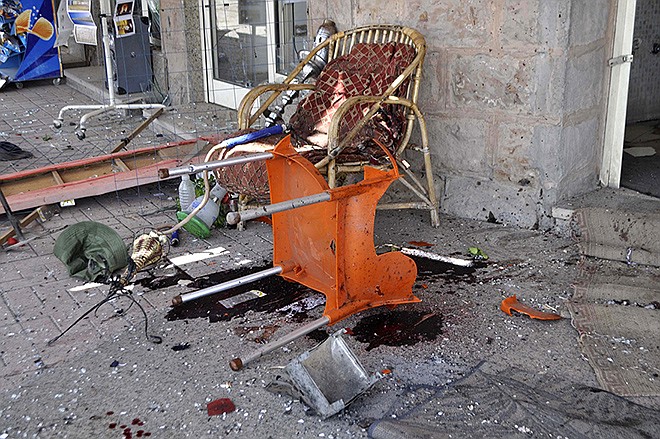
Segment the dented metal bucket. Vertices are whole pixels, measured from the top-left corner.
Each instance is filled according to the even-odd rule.
[[[323,418],[327,418],[341,411],[357,397],[368,389],[384,376],[379,372],[369,375],[341,336],[346,331],[342,329],[329,336],[329,338],[314,348],[304,353],[287,365],[286,370],[291,384],[298,392],[300,397]]]

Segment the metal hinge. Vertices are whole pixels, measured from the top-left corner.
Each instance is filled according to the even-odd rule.
[[[628,55],[623,55],[609,59],[607,64],[611,67],[612,66],[621,64],[626,63],[632,63],[633,59],[633,55],[631,54],[626,54]]]

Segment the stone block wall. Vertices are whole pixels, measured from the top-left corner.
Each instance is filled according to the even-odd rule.
[[[611,50],[616,0],[572,0],[570,6],[570,25],[567,51],[562,122],[562,136],[558,151],[561,165],[556,199],[564,199],[596,188],[598,172],[601,166],[604,137],[607,96],[610,70],[607,63]]]
[[[602,147],[608,75],[607,64],[614,0],[412,0],[387,2],[387,6],[380,0],[309,0],[310,16],[334,19],[340,29],[378,22],[401,24],[415,28],[425,35],[428,47],[420,104],[428,123],[442,212],[481,220],[494,216],[496,220],[525,227],[551,227],[550,210],[558,200],[596,188]]]
[[[161,84],[168,92],[173,105],[194,102],[204,102],[204,81],[202,65],[202,45],[200,29],[199,4],[198,0],[161,0],[160,4],[161,12],[161,40],[164,62],[162,66],[164,71],[162,75],[167,78],[167,84]]]
[[[631,69],[627,115],[627,122],[632,123],[660,118],[660,82],[658,78],[660,70],[660,53],[653,53],[655,44],[660,44],[660,1],[638,1],[636,5],[634,33],[634,59]]]
[[[493,218],[500,222],[527,227],[549,228],[552,222],[550,211],[558,201],[596,188],[602,152],[607,87],[609,76],[607,61],[612,41],[615,0],[394,0],[386,3],[381,0],[308,0],[311,36],[324,18],[334,19],[340,29],[381,22],[400,24],[416,28],[426,36],[428,48],[420,104],[427,119],[435,169],[435,178],[443,213],[479,219]],[[173,104],[205,101],[198,0],[161,0],[162,43],[168,90]]]

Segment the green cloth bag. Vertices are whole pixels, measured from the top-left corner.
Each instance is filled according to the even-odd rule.
[[[88,281],[104,281],[114,272],[128,265],[129,259],[127,248],[118,233],[106,225],[90,221],[84,221],[67,227],[58,238],[54,247],[54,255],[66,265],[71,276],[81,278]]]

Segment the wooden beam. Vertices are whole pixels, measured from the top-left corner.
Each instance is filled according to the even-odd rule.
[[[115,153],[123,149],[141,132],[151,123],[158,117],[162,114],[164,110],[163,108],[160,108],[139,125],[125,138],[120,141],[109,153]]]
[[[19,225],[21,229],[33,222],[33,221],[39,217],[39,213],[43,206],[34,210],[21,220],[20,219]],[[0,235],[0,245],[2,245],[11,237],[16,235],[14,228],[13,227]]]
[[[119,158],[115,158],[113,161],[114,165],[116,165],[122,172],[126,172],[131,171],[131,168],[127,166],[125,162],[121,159]]]
[[[62,178],[60,174],[57,170],[53,170],[52,169],[51,174],[53,177],[53,178],[58,185],[60,184],[64,184],[64,180]]]

